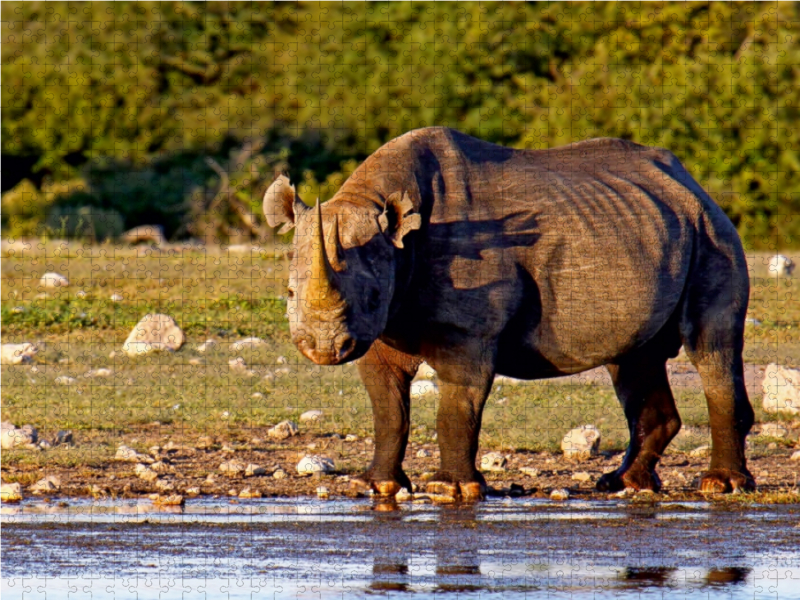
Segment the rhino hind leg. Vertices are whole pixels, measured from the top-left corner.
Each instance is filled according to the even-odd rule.
[[[363,474],[350,480],[354,492],[372,491],[383,496],[393,496],[403,488],[411,491],[411,482],[402,468],[410,429],[410,385],[421,361],[387,346],[378,340],[357,363],[360,375],[371,400],[375,433],[374,456],[371,464]]]
[[[712,441],[711,462],[708,470],[700,478],[699,486],[701,491],[725,493],[736,491],[755,491],[756,483],[746,466],[745,439],[754,421],[754,413],[748,398],[744,380],[744,371],[740,347],[735,344],[719,344],[719,336],[715,336],[716,340],[714,344],[687,347],[687,354],[699,372],[707,401]]]
[[[680,429],[681,422],[669,384],[666,369],[666,359],[662,357],[652,357],[644,353],[633,357],[627,357],[619,363],[607,366],[618,397],[623,407],[628,423],[630,435],[630,443],[622,464],[617,470],[605,474],[598,480],[597,489],[601,491],[618,491],[630,487],[638,490],[645,489],[657,491],[661,488],[661,482],[655,470],[656,465],[665,449]]]

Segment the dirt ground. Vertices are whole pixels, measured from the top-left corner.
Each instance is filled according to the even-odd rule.
[[[347,441],[336,434],[300,434],[280,442],[269,440],[266,429],[248,431],[254,438],[248,443],[234,443],[212,436],[186,437],[170,426],[152,424],[141,428],[121,442],[136,447],[148,447],[147,457],[128,462],[116,460],[88,460],[77,466],[50,466],[42,468],[32,464],[9,465],[4,469],[3,480],[21,482],[26,490],[44,476],[55,475],[60,481],[60,491],[47,495],[54,499],[91,496],[102,498],[131,498],[156,494],[181,494],[188,498],[196,496],[239,496],[247,487],[254,497],[314,496],[320,487],[326,487],[331,497],[351,495],[349,480],[368,464],[372,453],[371,438]],[[574,496],[586,499],[608,498],[609,494],[594,492],[594,485],[600,475],[617,467],[624,456],[619,452],[605,452],[582,462],[571,462],[558,453],[504,452],[507,461],[504,472],[485,472],[488,484],[495,494],[517,496],[547,496],[553,489],[566,488]],[[790,460],[794,449],[785,447],[750,453],[749,467],[759,484],[758,500],[771,500],[800,502],[798,475],[800,462]],[[703,498],[696,490],[696,479],[707,466],[708,458],[674,451],[663,457],[658,471],[665,486],[654,499]],[[421,444],[410,443],[404,467],[415,486],[424,492],[424,483],[438,467],[438,449],[435,443]],[[333,459],[336,471],[326,475],[300,476],[295,468],[302,456],[317,454]],[[243,472],[232,476],[222,473],[220,466],[229,461],[263,467],[262,475],[245,476]],[[138,461],[156,471],[159,477],[152,481],[143,480],[135,472]],[[277,470],[283,470],[285,478],[274,478]],[[80,452],[76,447],[63,452]],[[792,435],[796,438],[800,431],[794,429]]]

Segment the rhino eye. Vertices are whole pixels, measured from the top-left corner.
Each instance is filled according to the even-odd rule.
[[[289,299],[293,299],[295,295],[295,293],[293,289],[289,288],[287,289],[288,297]]]
[[[374,312],[378,309],[380,301],[380,295],[379,290],[373,289],[370,293],[368,298],[367,307],[370,312]]]

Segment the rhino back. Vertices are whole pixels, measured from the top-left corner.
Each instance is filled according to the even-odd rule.
[[[490,144],[446,128],[429,128],[405,134],[377,151],[354,175],[354,187],[363,197],[378,191],[385,196],[399,189],[408,190],[424,221],[415,250],[414,275],[403,309],[388,327],[388,338],[404,337],[407,348],[457,342],[460,336],[499,340],[500,372],[508,356],[506,373],[521,377],[575,372],[608,362],[652,338],[661,329],[678,306],[688,277],[699,224],[709,211],[722,213],[669,152],[615,139],[590,140],[551,150],[519,151]]]

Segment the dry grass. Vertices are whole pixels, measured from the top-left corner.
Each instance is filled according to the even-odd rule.
[[[287,269],[281,248],[237,254],[218,248],[172,248],[167,251],[35,242],[24,252],[4,246],[2,265],[2,302],[3,342],[35,341],[43,347],[33,366],[3,366],[2,417],[17,424],[33,423],[48,436],[63,428],[80,432],[79,438],[96,440],[98,456],[112,451],[117,438],[155,420],[176,430],[246,438],[249,428],[262,427],[313,408],[325,410],[324,424],[308,427],[343,434],[372,435],[370,403],[353,366],[329,368],[315,366],[300,356],[289,341],[283,294]],[[535,382],[495,387],[487,405],[481,443],[487,449],[557,450],[565,430],[586,423],[596,424],[603,434],[603,450],[623,450],[628,442],[627,426],[612,390],[606,387]],[[796,366],[800,360],[800,341],[797,333],[800,322],[800,278],[776,280],[767,277],[767,254],[751,254],[752,292],[750,315],[761,323],[747,326],[747,360],[760,363],[775,361]],[[187,334],[188,342],[178,353],[131,359],[118,352],[133,325],[148,311],[171,314]],[[687,450],[706,442],[708,417],[704,398],[699,390],[675,390],[683,419],[691,434],[677,439],[672,450]],[[436,403],[432,397],[412,403],[412,442],[425,443],[433,441]],[[38,280],[45,271],[61,272],[72,281],[67,289],[39,290]],[[232,353],[228,344],[245,336],[259,336],[268,342],[258,349]],[[237,374],[228,367],[228,359],[241,355],[254,375]],[[208,354],[199,354],[196,347],[209,336],[221,342]],[[110,378],[86,377],[88,371],[102,367],[112,370]],[[58,385],[56,379],[65,374],[77,379],[73,385]],[[3,454],[3,464],[21,459],[16,452]],[[123,295],[123,301],[111,302],[111,294]],[[767,418],[754,400],[760,421]],[[752,439],[756,446],[770,441]]]

